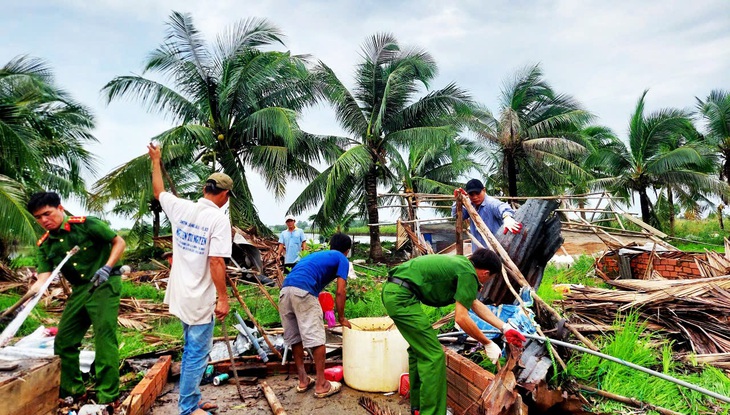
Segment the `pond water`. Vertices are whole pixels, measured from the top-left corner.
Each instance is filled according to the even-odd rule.
[[[353,239],[355,243],[363,243],[368,244],[370,243],[370,239],[369,235],[350,235]],[[305,232],[305,236],[306,236],[308,240],[311,239],[315,241],[319,241],[320,234],[316,233]],[[395,242],[397,237],[393,236],[388,236],[380,235],[380,242]]]

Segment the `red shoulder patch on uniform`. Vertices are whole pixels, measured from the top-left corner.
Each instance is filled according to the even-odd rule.
[[[39,246],[47,239],[49,235],[49,231],[47,231],[36,243],[37,246]]]
[[[70,216],[67,222],[70,223],[74,224],[83,223],[86,221],[86,216],[72,216],[71,218]]]

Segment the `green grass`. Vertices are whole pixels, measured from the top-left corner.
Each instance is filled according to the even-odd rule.
[[[675,384],[613,362],[589,354],[576,354],[568,363],[568,374],[581,382],[594,385],[598,388],[613,393],[633,398],[682,413],[690,413],[700,415],[720,413],[728,414],[730,406],[714,399]],[[710,366],[690,368],[684,367],[673,357],[670,343],[655,335],[646,331],[646,324],[638,320],[638,314],[632,313],[626,316],[617,318],[615,325],[617,330],[614,334],[601,337],[597,341],[602,352],[626,361],[661,372],[727,396],[730,395],[730,380],[722,371]],[[628,413],[623,405],[613,401],[607,400],[598,402],[594,409],[598,413]]]
[[[564,298],[561,292],[554,289],[553,286],[559,284],[581,284],[587,286],[609,287],[599,279],[595,277],[593,272],[594,262],[594,258],[588,255],[583,255],[576,259],[573,265],[569,268],[558,268],[553,264],[549,264],[546,268],[539,288],[537,292],[538,296],[549,304]]]
[[[347,234],[352,235],[368,235],[370,227],[368,226],[358,226],[354,227],[350,227],[346,232]],[[397,233],[397,225],[384,225],[380,227],[380,234],[386,236],[395,236]]]
[[[20,337],[30,334],[41,325],[42,325],[44,321],[48,322],[50,316],[39,303],[31,312],[28,317],[19,329],[16,335]],[[16,303],[22,296],[20,293],[5,293],[0,296],[0,310],[4,310]],[[3,324],[0,328],[3,329],[7,326]]]
[[[141,332],[137,330],[119,327],[117,331],[117,336],[120,349],[120,359],[122,360],[134,356],[163,349],[168,349],[173,347],[182,345],[182,323],[175,317],[167,317],[154,322],[151,329],[145,332]],[[163,340],[163,346],[157,345],[153,343],[148,343],[143,339],[146,334],[159,337]]]
[[[165,290],[158,290],[152,283],[136,283],[128,281],[123,281],[122,283],[121,298],[125,298],[148,299],[160,303],[164,300]]]

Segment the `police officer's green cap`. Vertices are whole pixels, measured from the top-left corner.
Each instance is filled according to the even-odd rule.
[[[214,183],[217,188],[225,190],[229,190],[231,196],[233,196],[233,182],[231,178],[227,174],[219,172],[211,174],[208,178],[206,182],[210,182]]]

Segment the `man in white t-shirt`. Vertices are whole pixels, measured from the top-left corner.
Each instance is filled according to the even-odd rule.
[[[161,154],[160,148],[150,143],[147,149],[152,162],[152,181],[154,196],[158,199],[172,226],[173,236],[173,261],[164,301],[169,305],[170,313],[178,317],[183,324],[184,348],[181,367],[179,401],[178,406],[180,415],[205,415],[212,405],[207,402],[203,404],[198,386],[204,373],[212,343],[214,323],[213,315],[222,320],[230,312],[225,277],[225,259],[231,256],[232,238],[230,219],[221,210],[232,194],[233,183],[230,177],[222,173],[214,173],[207,180],[203,188],[203,197],[196,202],[179,198],[165,191],[161,171]]]

